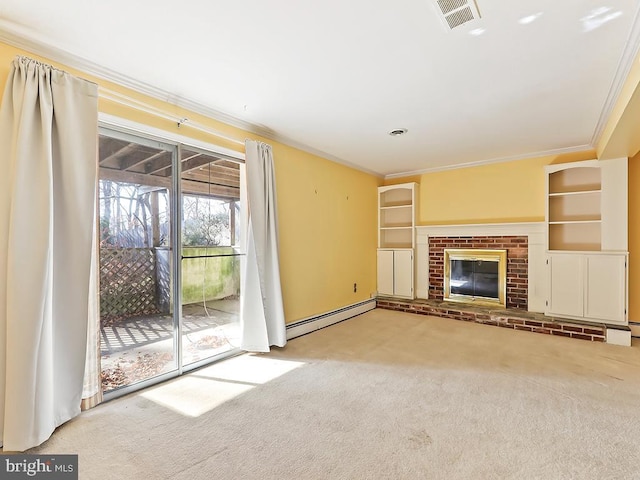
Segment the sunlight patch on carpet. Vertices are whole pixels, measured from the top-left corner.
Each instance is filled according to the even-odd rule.
[[[260,355],[246,354],[207,367],[196,372],[196,376],[222,380],[226,380],[251,384],[264,384],[289,372],[304,365],[306,363],[287,360],[275,359]]]
[[[198,417],[212,410],[230,400],[238,396],[304,365],[302,362],[288,361],[275,359],[252,355],[241,355],[205,368],[140,393],[140,396],[184,416]]]

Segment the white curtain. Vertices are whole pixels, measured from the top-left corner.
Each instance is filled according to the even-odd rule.
[[[99,235],[95,229],[97,226],[94,220],[94,229],[95,233],[92,243],[92,252],[89,295],[89,303],[87,331],[87,339],[84,380],[81,409],[86,410],[94,407],[103,401],[103,397],[101,378],[100,319],[99,292],[98,282],[99,272],[99,255],[97,245],[97,239]]]
[[[0,282],[0,431],[5,451],[22,451],[46,441],[55,428],[80,413],[87,341],[92,245],[94,235],[97,132],[97,86],[23,56],[14,60],[7,82],[0,112]]]
[[[248,222],[246,246],[246,260],[244,264],[243,275],[241,313],[242,337],[241,348],[248,351],[261,352],[268,352],[271,345],[283,347],[286,343],[286,330],[279,270],[275,175],[271,146],[257,141],[246,140],[246,165],[248,208]]]

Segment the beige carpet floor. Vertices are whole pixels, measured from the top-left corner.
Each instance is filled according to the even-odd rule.
[[[457,479],[640,479],[640,347],[620,347],[397,312],[376,310],[289,342],[286,348],[264,355],[242,355],[167,383],[99,406],[58,429],[49,441],[31,453],[79,453],[81,479]]]

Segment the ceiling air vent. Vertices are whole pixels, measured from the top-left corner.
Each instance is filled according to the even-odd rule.
[[[444,24],[448,29],[452,30],[469,22],[481,18],[474,0],[436,0],[441,18]]]

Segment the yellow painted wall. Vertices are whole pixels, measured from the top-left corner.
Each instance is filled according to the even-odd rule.
[[[336,306],[345,305],[367,298],[376,291],[376,263],[377,193],[378,179],[346,167],[279,145],[274,148],[274,157],[279,159],[277,174],[278,200],[286,200],[287,206],[279,208],[281,231],[286,234],[280,237],[282,278],[290,278],[296,281],[283,282],[283,293],[286,299],[295,299],[296,312],[301,312],[303,306],[307,311],[318,312],[327,310],[325,296],[330,295]],[[353,283],[357,283],[357,293],[353,292]]]
[[[370,298],[370,294],[376,290],[376,201],[378,178],[273,141],[265,139],[201,115],[158,100],[141,95],[124,88],[18,49],[0,42],[0,91],[3,92],[13,58],[19,54],[27,55],[97,83],[101,87],[121,93],[172,114],[178,118],[185,117],[232,137],[240,139],[251,138],[263,140],[273,146],[278,197],[280,260],[285,313],[287,323],[332,310]],[[243,146],[191,128],[187,124],[178,129],[176,123],[101,99],[99,103],[100,111],[146,125],[243,152]],[[357,293],[352,292],[354,282],[358,285]]]
[[[408,177],[400,179],[393,179],[389,184],[405,181],[415,181],[420,184],[419,197],[419,225],[500,223],[544,221],[545,211],[545,165],[591,159],[595,158],[594,150],[558,156],[551,156],[463,168],[423,174],[419,177]]]

